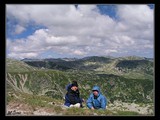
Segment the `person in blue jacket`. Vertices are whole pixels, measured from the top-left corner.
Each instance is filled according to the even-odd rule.
[[[67,91],[66,95],[65,96],[65,101],[64,105],[68,107],[79,107],[77,108],[83,107],[82,102],[84,102],[84,98],[83,100],[80,96],[80,93],[78,89],[78,85],[76,81],[73,81],[71,84],[67,85],[66,89]]]
[[[106,109],[107,104],[107,100],[105,96],[101,94],[100,87],[98,86],[94,86],[92,90],[93,94],[92,92],[86,102],[87,107],[90,109]]]

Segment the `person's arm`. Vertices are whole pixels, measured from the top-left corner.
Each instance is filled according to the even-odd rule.
[[[91,97],[91,96],[87,99],[86,104],[89,109],[94,109],[93,105],[92,102],[93,104]]]
[[[81,103],[86,101],[80,97],[80,93],[78,88],[76,92],[77,94],[78,99],[79,97],[79,102]]]
[[[107,101],[105,97],[104,97],[102,98],[101,99],[101,107],[102,109],[106,109]]]

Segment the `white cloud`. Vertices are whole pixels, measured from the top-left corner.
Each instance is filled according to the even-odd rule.
[[[133,25],[138,26],[138,25],[143,27],[143,25],[149,26],[147,25],[150,24],[153,22],[153,10],[152,10],[146,5],[120,5],[119,4],[117,13],[121,20],[124,21],[129,24]],[[145,23],[149,23],[147,24]]]
[[[9,49],[11,56],[21,56],[25,57],[25,54],[18,54],[24,52],[30,55],[26,54],[26,57],[31,56],[37,56],[49,50],[54,51],[63,55],[66,56],[68,55],[66,54],[82,56],[87,55],[107,55],[110,53],[116,54],[121,53],[118,51],[124,51],[124,48],[128,53],[135,54],[132,53],[135,48],[150,52],[153,48],[153,20],[154,16],[153,11],[146,5],[117,5],[117,12],[118,20],[113,19],[106,15],[101,15],[96,5],[79,5],[77,9],[72,5],[27,5],[7,5],[7,15],[8,19],[16,19],[19,23],[15,29],[15,33],[19,34],[25,30],[24,26],[31,22],[37,25],[41,25],[46,27],[48,29],[42,29],[36,30],[31,36],[30,34],[27,38],[14,40],[11,43],[9,39],[8,41],[7,49]],[[138,48],[143,46],[143,48]]]
[[[115,53],[119,51],[116,50],[109,49],[104,51],[104,52],[108,54],[110,53],[114,53],[115,51]]]
[[[153,27],[154,23],[153,25],[154,17],[154,11],[150,9],[147,5],[120,5],[119,4],[117,13],[120,19],[121,27],[124,26],[126,26],[122,28],[125,28],[125,33],[131,37],[136,39],[137,38],[141,37],[143,36],[146,40],[149,36],[150,37],[152,42],[153,40]],[[151,34],[148,34],[149,33]]]
[[[29,53],[10,53],[9,52],[8,57],[13,58],[17,58],[21,59],[28,58],[36,58],[38,55],[38,53],[31,53],[27,52]]]
[[[85,55],[85,53],[79,50],[75,50],[73,53],[73,54],[78,55]]]
[[[25,27],[24,27],[20,25],[16,25],[15,30],[15,34],[19,34],[23,32],[24,30],[25,32]]]

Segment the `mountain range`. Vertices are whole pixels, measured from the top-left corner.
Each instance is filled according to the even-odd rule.
[[[125,57],[121,57],[113,58],[115,57],[93,56],[82,58],[81,59],[73,58],[61,58],[53,59],[55,58],[39,59],[29,59],[17,60],[6,58],[6,77],[7,93],[14,92],[12,91],[17,91],[21,93],[26,93],[28,94],[41,96],[42,95],[57,99],[64,100],[64,96],[66,92],[65,86],[75,80],[78,82],[82,98],[86,99],[91,92],[92,86],[96,85],[100,86],[102,94],[104,94],[107,98],[109,103],[113,103],[118,100],[119,101],[133,103],[153,104],[154,100],[154,60],[149,58],[145,58],[133,56]]]

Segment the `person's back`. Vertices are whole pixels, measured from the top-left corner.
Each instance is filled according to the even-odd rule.
[[[92,92],[86,102],[87,107],[90,109],[106,109],[107,104],[107,100],[105,96],[101,94],[100,89],[98,86],[94,86],[92,90],[93,94]]]

